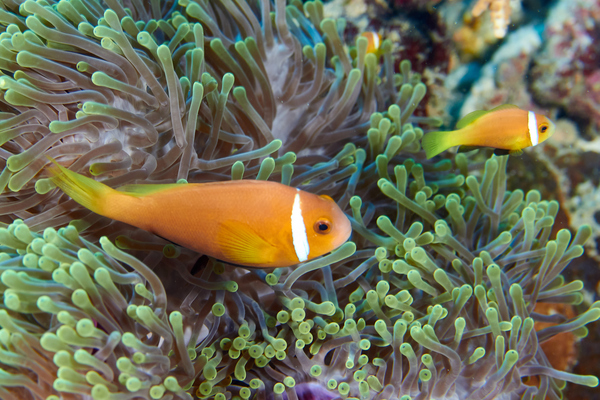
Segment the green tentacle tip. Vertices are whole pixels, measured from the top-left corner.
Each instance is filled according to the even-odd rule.
[[[483,357],[486,353],[485,349],[483,347],[479,347],[475,349],[473,353],[469,358],[467,364],[472,364]]]
[[[238,291],[239,287],[239,285],[234,281],[228,281],[227,283],[226,281],[225,287],[227,291],[233,293]]]
[[[320,314],[330,316],[334,315],[336,310],[335,306],[332,302],[328,301],[316,305],[316,309],[315,311]]]
[[[375,256],[377,260],[377,261],[381,261],[387,258],[388,254],[386,249],[382,247],[378,247],[375,251]]]
[[[362,201],[361,197],[357,196],[354,196],[350,198],[349,203],[352,208],[360,209],[360,208],[362,205]]]
[[[276,285],[279,281],[279,277],[275,274],[274,273],[270,273],[266,275],[265,280],[268,285],[272,286]]]
[[[243,179],[245,168],[244,164],[240,161],[236,161],[232,166],[231,177],[232,180],[239,180]]]
[[[222,93],[227,94],[231,91],[232,88],[235,81],[234,75],[230,73],[226,73],[223,77],[222,82]]]
[[[346,382],[341,382],[338,387],[338,392],[343,396],[347,396],[350,391],[350,385]]]
[[[292,388],[294,387],[296,383],[294,378],[290,376],[288,376],[284,378],[283,382],[287,387]]]
[[[142,383],[139,379],[135,377],[132,377],[126,380],[126,387],[128,391],[132,392],[136,392],[141,389],[142,385]]]
[[[198,389],[199,393],[203,396],[207,396],[211,393],[212,389],[212,387],[211,383],[207,382],[202,382],[204,383],[201,383]]]
[[[362,339],[359,343],[359,348],[364,351],[369,350],[371,346],[371,342],[367,339]]]
[[[176,392],[180,390],[181,390],[181,388],[176,378],[171,376],[168,377],[163,381],[165,387],[170,391]]]
[[[224,315],[226,311],[224,304],[220,303],[215,303],[212,307],[212,312],[215,316],[220,317]]]
[[[272,344],[273,348],[277,351],[285,351],[287,348],[287,342],[283,339],[277,338],[279,339],[275,339]]]
[[[353,378],[356,382],[360,382],[366,379],[366,371],[362,370],[359,370],[354,373]]]
[[[239,392],[241,398],[245,400],[249,399],[252,393],[250,389],[246,387],[242,388],[241,388]]]
[[[423,382],[428,382],[432,377],[432,373],[428,369],[424,369],[419,372],[419,379]]]
[[[288,312],[284,310],[280,310],[277,315],[276,317],[279,323],[280,323],[284,324],[288,322],[290,318],[290,316]]]
[[[291,314],[291,317],[293,321],[298,322],[303,321],[306,315],[305,311],[302,309],[294,309]]]
[[[263,381],[257,378],[253,378],[255,379],[250,380],[249,385],[252,389],[258,389],[264,386],[264,385]]]
[[[313,365],[310,370],[310,372],[311,376],[316,377],[320,376],[322,372],[322,370],[321,366],[317,365]]]
[[[172,326],[182,327],[183,318],[182,314],[178,311],[174,311],[169,314],[169,320]]]
[[[172,244],[168,244],[164,246],[162,251],[164,256],[167,258],[177,258],[181,254],[181,250],[180,247]]]
[[[324,329],[325,332],[330,335],[334,335],[338,333],[340,329],[340,325],[334,322],[326,325]]]
[[[590,387],[596,387],[599,385],[599,381],[598,377],[591,375],[584,375],[582,376],[578,376],[578,378],[577,383],[583,385]]]
[[[103,384],[98,384],[94,385],[91,391],[92,398],[95,400],[107,400],[111,398],[111,394],[108,388]]]
[[[262,162],[260,166],[259,171],[257,175],[257,180],[267,180],[270,176],[274,170],[276,165],[275,160],[271,157],[266,157]]]
[[[161,60],[161,61],[165,61],[169,60],[170,61],[172,56],[171,51],[170,51],[168,46],[164,45],[160,45],[157,50],[157,54]]]
[[[279,395],[283,394],[285,390],[285,386],[283,383],[279,382],[275,384],[273,388],[274,393]]]

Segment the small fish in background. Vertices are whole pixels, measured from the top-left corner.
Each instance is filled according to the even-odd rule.
[[[195,184],[148,184],[126,185],[117,190],[95,180],[69,170],[51,159],[55,166],[48,168],[52,182],[78,203],[98,214],[121,221],[153,233],[184,247],[228,263],[246,266],[270,268],[289,266],[312,259],[332,251],[344,243],[351,234],[350,221],[330,196],[313,194],[275,182],[254,180],[240,180]]]
[[[366,38],[368,40],[367,53],[367,54],[374,53],[372,54],[377,54],[381,45],[382,42],[381,37],[378,33],[372,31],[369,31],[361,33],[361,36]]]
[[[428,159],[433,157],[454,146],[460,146],[459,152],[468,151],[483,147],[495,148],[494,153],[498,155],[510,154],[519,156],[524,148],[537,145],[552,136],[555,130],[555,124],[545,116],[531,111],[523,110],[514,105],[506,104],[487,111],[481,110],[472,112],[464,117],[458,122],[454,131],[439,131],[426,133],[422,140],[422,145]]]

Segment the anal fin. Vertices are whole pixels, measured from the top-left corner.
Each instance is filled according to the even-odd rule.
[[[523,150],[521,149],[517,149],[519,150],[513,150],[509,151],[509,154],[513,156],[521,156],[523,154]]]
[[[498,156],[510,155],[515,156],[520,156],[523,154],[523,150],[521,149],[514,150],[502,149],[494,149],[494,154]]]
[[[504,149],[494,149],[494,154],[498,156],[502,156],[510,154],[510,150]]]

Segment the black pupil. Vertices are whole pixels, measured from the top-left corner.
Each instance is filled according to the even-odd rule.
[[[320,231],[324,231],[328,230],[329,226],[328,225],[324,223],[320,223],[318,227]]]
[[[547,127],[543,126],[542,128],[541,126],[541,132],[544,133],[546,131]]]

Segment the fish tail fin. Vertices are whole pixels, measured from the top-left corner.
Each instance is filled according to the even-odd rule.
[[[50,180],[65,193],[78,203],[92,211],[103,216],[107,216],[107,200],[112,196],[118,192],[106,185],[93,179],[84,176],[75,172],[71,171],[57,163],[54,159],[47,157],[52,161],[53,165],[48,168],[50,175]]]
[[[429,132],[424,135],[421,142],[422,146],[426,153],[426,157],[429,159],[437,155],[446,150],[454,145],[450,140],[454,131],[435,131],[433,132]]]

